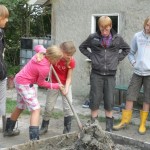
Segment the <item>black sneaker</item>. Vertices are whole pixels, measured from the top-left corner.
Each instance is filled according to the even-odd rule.
[[[89,105],[90,103],[87,99],[84,104],[81,106],[84,108],[89,108]]]

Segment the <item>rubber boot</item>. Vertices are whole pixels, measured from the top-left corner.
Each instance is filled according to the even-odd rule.
[[[29,129],[29,136],[30,140],[34,140],[32,141],[36,140],[39,140],[39,126],[30,126]]]
[[[141,109],[140,114],[140,122],[139,133],[141,134],[145,134],[146,132],[146,121],[148,116],[148,112],[146,111],[142,111]]]
[[[64,117],[64,127],[63,134],[69,133],[71,130],[71,126],[72,116],[66,116],[68,117]]]
[[[41,135],[45,134],[48,130],[49,120],[47,121],[43,120],[42,123],[39,133],[39,135]]]
[[[117,125],[113,126],[113,130],[119,130],[126,127],[130,122],[132,117],[132,110],[128,110],[124,109],[122,111],[122,117],[121,122]]]
[[[112,117],[113,118],[107,117],[106,118],[106,131],[111,132],[112,132],[113,124],[113,122],[114,118]]]
[[[16,136],[20,134],[20,130],[19,129],[15,129],[14,131],[14,129],[16,122],[17,121],[14,121],[9,118],[7,118],[6,125],[6,127],[3,135],[4,137],[7,136]]]

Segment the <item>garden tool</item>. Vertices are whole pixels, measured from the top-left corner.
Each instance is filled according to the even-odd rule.
[[[67,94],[65,97],[68,102],[69,105],[76,119],[78,126],[81,132],[82,131],[83,127],[76,112],[68,97]],[[55,70],[51,64],[51,68],[59,84],[62,84]]]

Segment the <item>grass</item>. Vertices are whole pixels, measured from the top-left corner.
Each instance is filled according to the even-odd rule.
[[[62,118],[64,115],[62,111],[60,111],[56,110],[58,111],[54,110],[51,115],[51,118],[58,119]]]
[[[16,100],[12,100],[11,98],[7,98],[6,107],[6,113],[12,113],[12,112],[16,106]],[[54,110],[51,115],[51,118],[58,119],[62,118],[64,116],[63,112],[57,109],[54,109]],[[80,119],[88,119],[89,121],[90,117],[91,116],[87,115],[85,116],[81,114],[78,114]],[[99,116],[98,118],[99,122],[105,122],[105,117],[103,117]],[[30,112],[28,110],[24,110],[22,114],[25,115],[30,115]],[[116,124],[120,122],[120,119],[115,119],[114,122],[114,124]]]
[[[13,100],[9,98],[7,98],[6,103],[6,113],[12,113],[16,106],[16,100]],[[22,114],[27,115],[31,114],[30,113],[28,110],[24,110]]]
[[[11,98],[7,98],[6,103],[6,113],[12,113],[16,106],[16,100],[12,100]],[[58,109],[56,112],[56,110],[52,112],[51,117],[55,119],[59,119],[59,118],[63,117],[63,112],[62,111],[58,111]],[[25,115],[30,115],[30,112],[28,110],[24,110],[22,114]]]
[[[6,113],[11,113],[15,107],[16,105],[16,101],[13,100],[8,98],[6,101]]]
[[[85,115],[87,116],[80,114],[78,114],[79,118],[82,119],[89,119],[91,117],[89,115]]]
[[[81,119],[85,119],[90,120],[91,116],[89,115],[83,116],[85,115],[79,114],[79,118]],[[97,120],[100,122],[106,122],[106,118],[102,116],[98,116]],[[115,118],[114,123],[119,123],[120,121],[120,119],[116,119]]]

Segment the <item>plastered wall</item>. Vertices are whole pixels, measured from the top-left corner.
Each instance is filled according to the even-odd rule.
[[[86,39],[91,32],[91,20],[92,14],[106,14],[119,13],[119,29],[120,33],[129,45],[135,32],[137,32],[143,29],[143,22],[146,17],[150,15],[149,6],[149,0],[91,0],[52,0],[52,42],[56,44],[69,40],[73,40],[77,49],[75,56],[76,62],[76,67],[74,71],[73,80],[73,96],[85,97],[88,95],[90,86],[88,85],[89,83],[90,63],[85,61],[86,57],[82,55],[78,48],[82,41]],[[118,69],[116,76],[116,84],[123,84],[128,85],[130,79],[132,74],[132,68],[127,58],[119,64]]]

